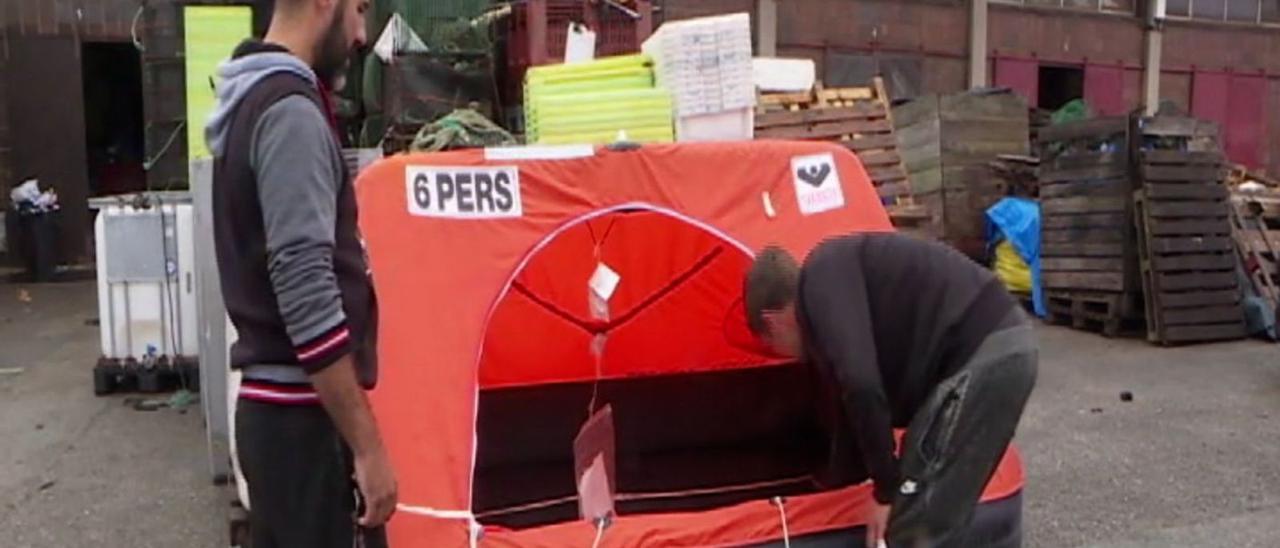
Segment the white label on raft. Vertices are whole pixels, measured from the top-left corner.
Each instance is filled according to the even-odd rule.
[[[798,205],[801,213],[805,215],[810,215],[844,207],[845,201],[841,182],[833,155],[829,153],[807,156],[794,157],[791,162],[792,172]]]
[[[595,155],[594,145],[584,144],[586,145],[533,145],[496,147],[486,148],[484,152],[486,161],[550,160],[564,160],[591,157]]]
[[[592,293],[604,301],[610,300],[616,289],[620,281],[620,275],[601,261],[598,265],[589,282]]]
[[[458,167],[436,166],[407,166],[406,171],[406,181],[409,213],[418,216],[460,219],[479,219],[516,218],[522,216],[519,171],[515,166],[492,167],[476,166]]]

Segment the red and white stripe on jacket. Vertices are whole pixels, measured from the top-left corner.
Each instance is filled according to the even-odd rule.
[[[246,379],[241,384],[239,394],[241,399],[281,405],[316,405],[320,403],[318,395],[310,385],[288,384],[280,384]]]
[[[350,331],[346,324],[342,323],[308,342],[296,347],[295,350],[299,361],[304,367],[315,362],[324,362],[333,361],[324,359],[340,348],[345,354],[347,344],[350,340]]]

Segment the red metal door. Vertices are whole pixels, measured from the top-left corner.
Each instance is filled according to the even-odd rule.
[[[1129,109],[1124,100],[1124,67],[1096,65],[1091,64],[1085,66],[1084,75],[1084,98],[1093,110],[1100,115],[1111,116],[1126,115]]]
[[[1265,102],[1267,94],[1267,82],[1263,76],[1234,75],[1225,73],[1198,71],[1193,75],[1192,104],[1192,115],[1198,118],[1214,121],[1220,125],[1223,149],[1228,159],[1252,167],[1261,167],[1266,118]]]
[[[1227,108],[1227,122],[1225,132],[1225,150],[1229,159],[1252,168],[1262,167],[1262,147],[1264,140],[1266,117],[1265,101],[1267,96],[1267,80],[1261,76],[1249,76],[1233,75],[1230,80],[1229,101]]]
[[[1216,122],[1224,128],[1224,134],[1227,121],[1227,110],[1229,86],[1229,78],[1227,74],[1196,71],[1193,76],[1191,113],[1195,117]]]
[[[995,63],[995,70],[994,79],[996,87],[1006,87],[1021,95],[1026,99],[1029,106],[1034,107],[1038,106],[1039,63],[1034,60],[1029,60],[1002,58],[996,58]]]

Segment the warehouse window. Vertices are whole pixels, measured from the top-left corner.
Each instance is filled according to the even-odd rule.
[[[1001,3],[1043,7],[1052,7],[1083,10],[1135,14],[1135,0],[996,0]]]
[[[1280,23],[1280,1],[1274,0],[1167,0],[1166,16],[1177,18],[1186,18],[1209,21],[1219,21],[1245,23]]]
[[[1273,1],[1264,1],[1261,5],[1261,18],[1263,23],[1280,23],[1280,1],[1271,0]]]
[[[1256,0],[1228,0],[1226,3],[1226,19],[1230,21],[1249,22],[1255,22],[1258,20],[1260,3]]]

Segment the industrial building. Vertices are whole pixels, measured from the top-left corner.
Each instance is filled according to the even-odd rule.
[[[975,86],[1005,86],[1021,92],[1033,107],[1052,109],[1081,96],[1099,113],[1116,114],[1169,99],[1200,118],[1221,123],[1227,154],[1234,161],[1275,175],[1280,169],[1280,157],[1265,145],[1280,133],[1280,3],[1267,0],[898,0],[668,0],[655,2],[658,21],[741,11],[752,12],[757,54],[814,58],[820,79],[830,86],[864,84],[876,73],[885,76],[894,99],[932,92],[949,93]],[[65,261],[80,261],[89,256],[91,213],[85,205],[89,197],[143,189],[185,188],[189,124],[186,118],[181,7],[194,4],[253,4],[249,2],[159,0],[3,0],[0,13],[0,197],[12,186],[33,175],[57,190],[62,203],[61,238]],[[266,10],[258,9],[254,27],[265,28]]]

